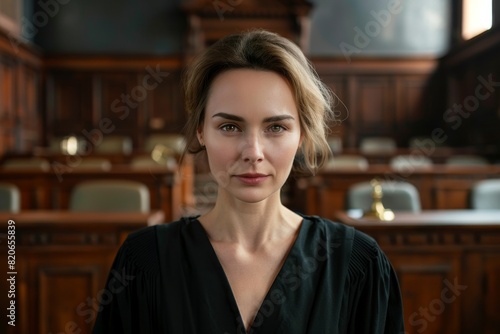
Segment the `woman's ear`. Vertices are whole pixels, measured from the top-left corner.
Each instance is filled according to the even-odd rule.
[[[198,126],[197,132],[197,136],[200,146],[205,146],[203,139],[203,133],[201,125],[199,128]]]

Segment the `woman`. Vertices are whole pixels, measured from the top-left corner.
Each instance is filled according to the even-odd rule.
[[[397,280],[390,263],[372,239],[352,228],[317,217],[298,214],[286,208],[280,201],[280,190],[293,168],[314,172],[328,158],[329,150],[325,135],[331,108],[330,93],[321,83],[300,49],[291,42],[275,34],[264,31],[253,31],[223,38],[198,57],[187,72],[185,89],[186,107],[189,114],[186,136],[188,152],[205,154],[211,173],[218,184],[217,200],[213,209],[203,215],[144,229],[130,235],[121,248],[114,263],[108,286],[114,289],[113,297],[102,301],[93,333],[239,333],[293,334],[352,333],[403,333],[403,324],[401,300]],[[117,288],[116,272],[128,278],[127,283]]]

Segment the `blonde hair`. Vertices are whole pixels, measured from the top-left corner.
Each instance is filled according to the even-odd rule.
[[[185,132],[187,146],[184,153],[197,153],[203,150],[197,139],[197,131],[203,124],[210,86],[217,75],[232,69],[250,69],[270,71],[277,73],[286,79],[293,91],[298,112],[303,137],[299,159],[294,162],[294,171],[313,173],[325,163],[331,153],[327,140],[328,124],[333,115],[331,107],[333,94],[321,81],[313,67],[298,46],[289,40],[278,35],[264,30],[253,30],[245,33],[229,35],[219,40],[200,54],[186,71],[184,84],[185,106],[188,116]]]

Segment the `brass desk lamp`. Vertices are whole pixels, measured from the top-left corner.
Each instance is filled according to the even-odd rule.
[[[385,209],[381,200],[383,196],[382,187],[378,179],[375,178],[370,181],[370,183],[373,189],[372,195],[373,201],[371,206],[371,210],[364,212],[363,217],[373,217],[378,219],[382,221],[390,221],[394,220],[394,215],[393,211],[389,209]]]
[[[177,165],[177,161],[175,157],[175,151],[171,148],[161,144],[156,144],[158,145],[155,145],[151,153],[151,158],[161,166],[165,166],[172,169],[176,167]]]

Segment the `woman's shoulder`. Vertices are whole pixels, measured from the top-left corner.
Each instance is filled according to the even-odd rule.
[[[389,260],[379,246],[375,239],[363,232],[351,226],[339,222],[335,222],[328,219],[317,216],[309,216],[308,218],[312,220],[318,228],[324,229],[326,234],[332,235],[333,243],[336,247],[337,255],[346,260],[348,264],[346,268],[351,278],[356,277],[368,277],[373,270],[386,273],[390,272],[391,268]]]
[[[378,256],[380,252],[380,249],[376,241],[370,236],[362,232],[351,226],[322,217],[311,215],[304,215],[303,217],[313,222],[314,228],[323,229],[324,233],[330,236],[330,238],[340,241],[344,241],[344,245],[349,245],[352,251],[353,255],[363,258],[372,258]]]
[[[191,219],[190,217],[184,218],[184,217],[178,220],[166,223],[144,227],[137,230],[129,234],[125,242],[130,245],[134,245],[143,243],[146,241],[151,241],[157,238],[158,233],[169,235],[178,232],[184,224],[185,225]]]
[[[139,267],[143,270],[152,270],[156,271],[159,260],[160,243],[172,243],[178,241],[178,235],[183,226],[189,221],[189,218],[181,218],[183,219],[167,223],[145,227],[144,227],[129,234],[120,248],[119,256],[125,261],[131,265]]]

